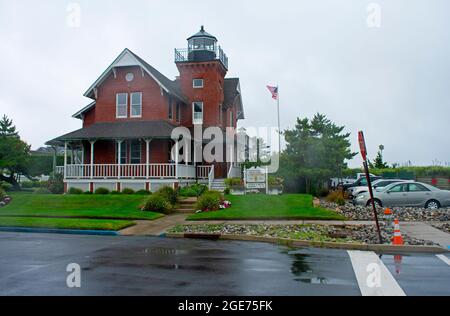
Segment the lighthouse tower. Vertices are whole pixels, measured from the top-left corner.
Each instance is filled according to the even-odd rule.
[[[191,107],[190,115],[186,115],[187,124],[197,125],[201,125],[205,128],[213,126],[225,129],[226,127],[231,125],[224,118],[226,111],[224,104],[224,85],[225,79],[228,69],[228,59],[226,55],[218,44],[217,38],[205,31],[202,25],[200,31],[187,39],[188,47],[183,49],[175,49],[175,62],[180,73],[180,86],[183,93],[187,98]],[[235,126],[235,122],[230,122]]]

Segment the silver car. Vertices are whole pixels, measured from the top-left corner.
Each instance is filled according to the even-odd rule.
[[[450,191],[446,190],[441,190],[430,185],[417,182],[409,182],[407,183],[397,183],[389,185],[386,187],[377,189],[373,192],[376,205],[383,207],[403,206],[406,207],[424,207],[430,209],[438,209],[441,207],[450,207]],[[370,206],[371,201],[369,193],[364,193],[357,196],[352,202],[356,205]]]

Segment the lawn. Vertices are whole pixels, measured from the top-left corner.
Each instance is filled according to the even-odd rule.
[[[309,195],[295,194],[286,194],[278,196],[258,195],[234,196],[227,196],[227,199],[232,203],[232,207],[228,209],[219,211],[202,213],[189,216],[187,220],[259,220],[317,220],[345,220],[345,218],[333,211],[322,208],[317,208],[313,207],[313,197]]]
[[[0,217],[0,227],[15,227],[38,228],[65,229],[88,230],[102,230],[117,231],[134,225],[134,221],[116,220],[83,219],[48,218],[20,217]]]
[[[144,202],[146,196],[132,195],[45,195],[25,193],[14,193],[12,195],[13,201],[7,206],[0,209],[0,217],[20,217],[24,216],[31,217],[53,217],[68,218],[73,217],[81,219],[98,219],[153,220],[163,216],[162,214],[150,212],[143,212],[139,210],[139,206]]]

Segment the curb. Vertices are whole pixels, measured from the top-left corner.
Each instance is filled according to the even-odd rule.
[[[215,240],[230,240],[256,242],[263,242],[288,246],[293,247],[303,247],[326,248],[335,249],[358,250],[381,252],[402,253],[445,253],[449,251],[444,248],[436,246],[425,246],[405,245],[401,246],[373,244],[343,243],[323,242],[319,242],[296,240],[282,238],[268,237],[252,236],[219,234],[185,233],[167,233],[164,237],[171,238],[202,239]]]
[[[86,230],[82,230],[60,229],[34,228],[11,227],[0,227],[0,232],[7,232],[28,233],[32,233],[55,234],[73,235],[106,236],[119,236],[119,233],[115,231],[108,231]]]

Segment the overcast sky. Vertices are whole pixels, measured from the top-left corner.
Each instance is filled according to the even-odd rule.
[[[366,10],[372,1],[352,0],[276,1],[249,0],[205,1],[168,0],[131,1],[14,1],[0,0],[0,114],[6,114],[13,119],[23,139],[37,148],[53,138],[80,128],[82,122],[70,116],[91,102],[82,95],[124,48],[128,47],[171,79],[178,75],[173,59],[173,48],[186,46],[186,38],[199,30],[203,23],[207,31],[215,35],[230,58],[229,77],[240,77],[246,115],[240,126],[276,126],[276,107],[265,85],[280,84],[282,129],[293,128],[297,117],[311,117],[319,111],[352,133],[353,150],[357,152],[357,130],[364,129],[370,156],[375,156],[378,145],[384,144],[386,161],[402,163],[409,160],[418,165],[431,165],[434,159],[450,163],[450,35],[450,0],[404,0],[374,1],[381,9],[381,21],[375,11]],[[80,4],[81,18],[79,28],[70,12],[70,3]],[[360,166],[359,156],[349,165]]]

